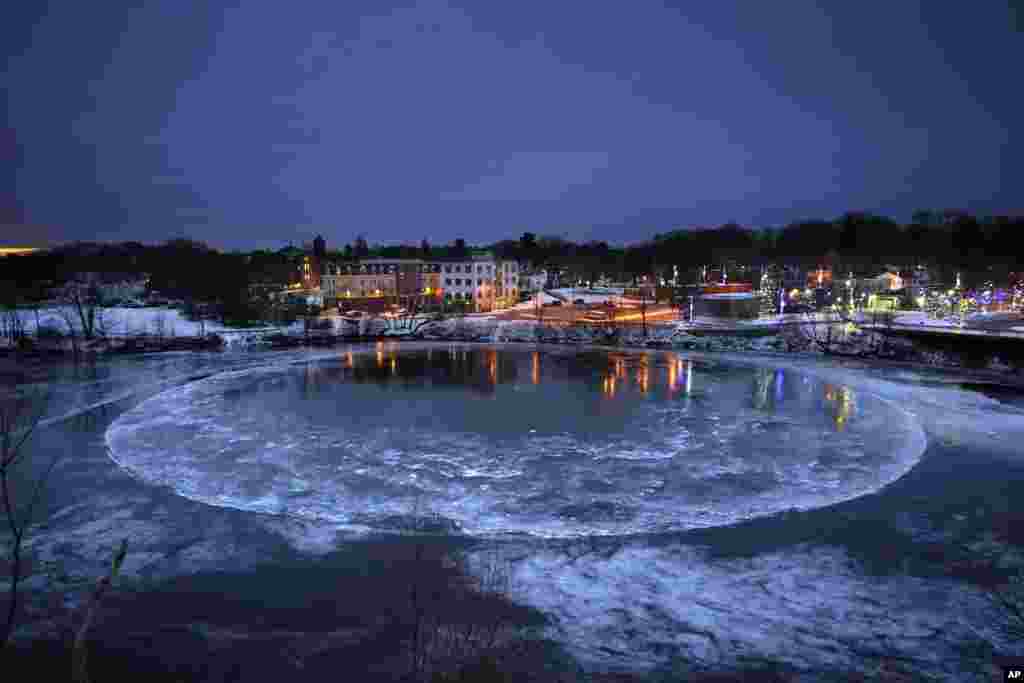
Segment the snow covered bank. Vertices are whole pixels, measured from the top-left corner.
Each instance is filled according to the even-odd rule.
[[[288,326],[279,327],[269,326],[243,329],[230,327],[213,320],[199,321],[186,319],[181,310],[160,307],[144,308],[111,307],[97,310],[96,330],[110,336],[136,336],[147,335],[192,337],[213,333],[228,335],[288,330],[301,331],[302,323],[298,322]],[[69,315],[59,308],[47,308],[38,310],[38,321],[35,311],[19,311],[26,333],[34,336],[39,328],[52,330],[65,334],[71,331],[81,335],[82,325],[76,314]]]
[[[711,352],[739,351],[801,353],[896,360],[939,367],[960,368],[975,360],[955,351],[931,349],[912,341],[869,330],[843,332],[827,344],[822,344],[828,319],[803,316],[782,315],[728,323],[700,319],[672,324],[648,324],[646,337],[641,326],[577,325],[553,325],[529,321],[500,320],[495,314],[476,314],[439,320],[431,316],[400,318],[367,317],[355,321],[337,317],[315,319],[309,338],[302,320],[287,326],[234,329],[213,321],[202,322],[187,320],[179,310],[159,308],[104,308],[102,329],[110,339],[89,344],[85,351],[99,353],[123,349],[127,336],[150,335],[157,338],[198,337],[202,334],[218,336],[226,347],[236,349],[263,346],[273,342],[276,346],[321,345],[356,339],[387,337],[401,339],[608,345],[634,347],[662,347]],[[31,311],[21,311],[27,333],[32,336],[38,328],[66,333],[68,324],[79,325],[54,309],[40,309],[37,316]],[[994,372],[1024,375],[1024,366],[993,355],[981,364]],[[923,313],[897,315],[899,324],[923,320]],[[517,305],[516,310],[533,310],[533,302]],[[50,343],[68,347],[67,341]],[[544,300],[555,301],[545,293]]]
[[[622,295],[622,290],[617,290],[607,289],[561,288],[553,291],[562,296],[571,303],[581,299],[586,304],[600,304],[619,299]]]

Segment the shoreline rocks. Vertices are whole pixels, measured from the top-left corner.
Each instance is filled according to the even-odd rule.
[[[274,349],[309,347],[329,347],[341,344],[407,340],[482,343],[533,343],[689,350],[701,352],[791,354],[834,359],[897,364],[933,369],[968,370],[1012,380],[1024,380],[1024,363],[994,349],[990,356],[979,357],[976,350],[947,348],[934,348],[905,338],[888,336],[872,331],[851,335],[825,345],[813,337],[788,328],[771,335],[721,334],[694,334],[669,326],[649,325],[645,336],[639,328],[601,325],[552,326],[525,321],[501,321],[492,319],[451,318],[409,324],[408,320],[367,319],[356,325],[334,320],[330,328],[298,332],[241,331],[237,334],[210,333],[202,337],[135,337],[103,338],[79,342],[79,354],[89,357],[111,354],[121,355],[173,351],[204,351],[260,347]],[[67,339],[41,340],[27,338],[15,347],[0,348],[0,355],[41,360],[75,356],[73,348]]]

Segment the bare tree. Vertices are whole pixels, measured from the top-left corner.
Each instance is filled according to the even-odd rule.
[[[539,642],[525,623],[526,610],[511,602],[512,583],[510,562],[495,548],[470,557],[463,552],[445,552],[424,537],[413,545],[409,571],[408,605],[404,615],[396,615],[407,628],[408,671],[406,681],[474,680],[471,672],[501,660],[507,661],[529,655]],[[446,528],[443,518],[426,510],[418,496],[407,519],[407,530],[414,533]],[[439,565],[447,568],[438,572]]]
[[[0,337],[7,340],[10,344],[15,345],[25,336],[25,328],[24,323],[16,307],[12,305],[10,306],[4,306],[0,311]]]
[[[535,309],[536,319],[535,336],[537,341],[540,342],[543,336],[544,312],[544,306],[543,299],[544,289],[539,290],[535,296]]]
[[[839,339],[836,328],[841,318],[833,311],[819,312],[815,311],[804,315],[798,328],[805,337],[811,346],[825,354],[831,355],[838,352],[837,346]]]
[[[78,323],[75,312],[70,306],[61,306],[56,309],[57,314],[64,323],[67,330],[67,338],[70,344],[74,356],[76,360],[80,357],[80,341]]]
[[[6,614],[0,630],[0,650],[6,648],[12,638],[19,609],[19,588],[25,572],[24,554],[25,542],[46,483],[57,462],[57,457],[50,460],[40,473],[34,475],[26,470],[28,451],[25,447],[42,418],[49,397],[38,389],[24,389],[24,376],[4,377],[5,382],[0,391],[0,493],[7,545],[6,562],[10,579],[8,589]]]
[[[87,661],[88,657],[87,642],[88,633],[96,617],[100,603],[119,573],[127,554],[128,541],[123,539],[113,558],[110,570],[96,585],[88,603],[84,606],[82,620],[76,632],[72,648],[72,682],[77,683],[89,683],[90,679],[88,674]]]
[[[18,311],[18,306],[22,298],[16,283],[10,280],[0,280],[0,338],[6,339],[12,345],[18,343],[25,335],[24,322]]]
[[[95,283],[69,282],[63,289],[61,297],[65,307],[70,309],[70,314],[77,322],[83,338],[87,340],[93,339],[99,331],[103,329],[103,293]]]
[[[167,325],[166,314],[162,311],[155,316],[152,324],[153,326],[154,335],[159,339],[163,339],[167,333]]]

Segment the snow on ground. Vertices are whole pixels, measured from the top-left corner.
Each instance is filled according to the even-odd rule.
[[[574,302],[578,299],[582,299],[587,304],[596,304],[605,303],[611,300],[615,300],[621,296],[621,291],[605,290],[562,288],[553,291],[565,297],[570,303]]]
[[[748,300],[753,299],[755,295],[750,292],[725,292],[721,293],[704,294],[699,298],[714,300]]]
[[[161,334],[165,336],[197,336],[204,333],[237,334],[286,330],[290,331],[301,330],[303,324],[299,322],[286,327],[238,328],[228,327],[215,320],[207,320],[204,324],[186,319],[180,310],[160,307],[135,308],[112,307],[101,309],[102,327],[106,334],[117,335]],[[43,328],[52,328],[66,334],[68,322],[58,308],[39,310],[38,325]],[[35,313],[23,310],[20,314],[28,334],[35,334],[37,324]],[[76,331],[81,331],[81,325],[74,315],[70,317]]]
[[[506,309],[503,311],[516,311],[531,310],[535,308],[537,304],[538,295],[541,304],[552,303],[560,300],[544,292],[537,295],[533,295],[529,301],[517,304]]]
[[[675,329],[684,332],[693,329],[705,329],[709,327],[746,328],[766,328],[775,327],[785,323],[794,321],[791,316],[781,315],[774,315],[748,320],[726,320],[711,318],[703,316],[697,316],[693,322],[686,320],[676,323]]]

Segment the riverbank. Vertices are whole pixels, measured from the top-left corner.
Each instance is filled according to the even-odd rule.
[[[563,345],[595,345],[627,349],[657,348],[714,353],[749,353],[788,356],[824,357],[841,362],[850,361],[913,369],[950,370],[965,372],[982,381],[998,382],[1024,387],[1024,342],[1017,350],[1015,340],[1000,339],[987,350],[983,339],[952,336],[913,338],[902,337],[899,330],[869,329],[839,333],[827,339],[821,325],[811,322],[781,326],[774,330],[759,329],[756,335],[719,329],[714,333],[672,325],[625,326],[595,325],[547,325],[542,323],[466,317],[441,319],[413,318],[400,319],[368,318],[355,323],[338,318],[321,318],[313,328],[298,324],[285,328],[224,329],[203,335],[185,336],[133,335],[110,336],[78,343],[78,354],[87,357],[164,352],[273,349],[328,348],[344,344],[389,341],[440,341],[490,343],[537,343]],[[26,338],[19,346],[0,348],[0,355],[39,362],[75,356],[75,346],[67,337]]]

